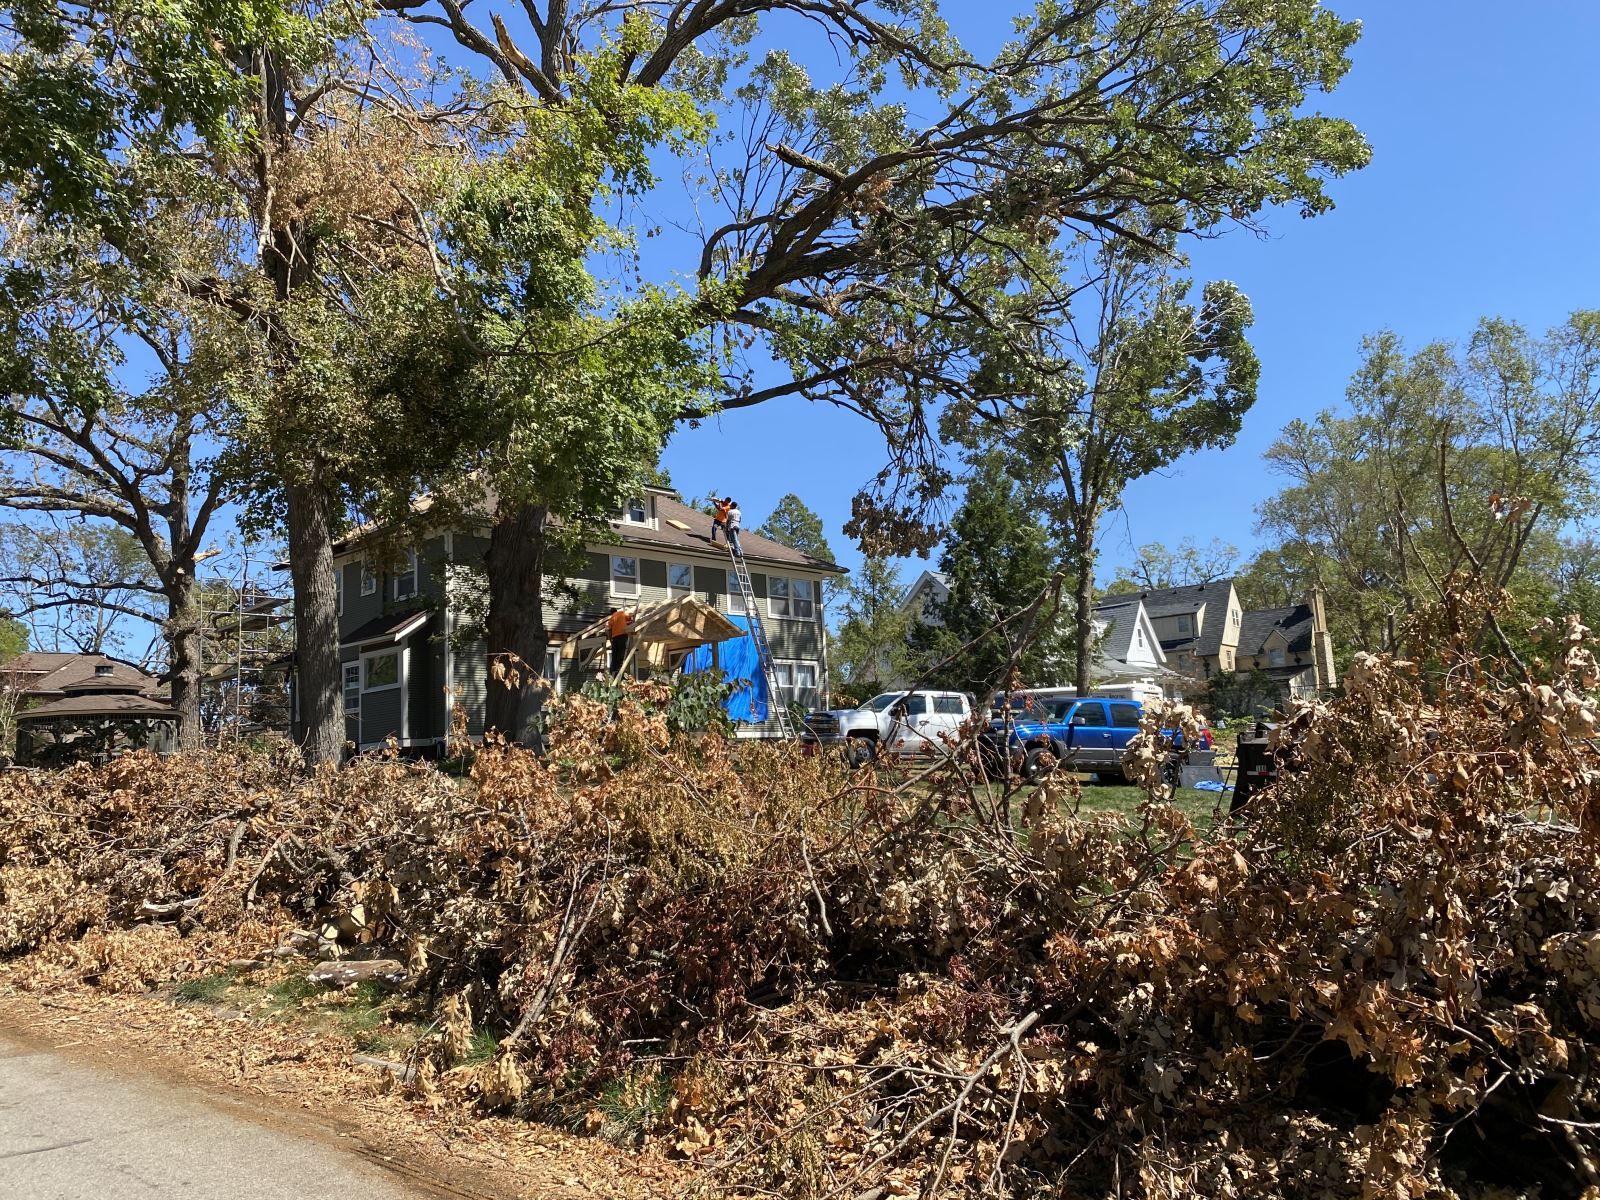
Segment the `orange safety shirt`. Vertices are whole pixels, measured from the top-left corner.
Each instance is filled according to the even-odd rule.
[[[619,610],[610,616],[608,626],[610,636],[616,637],[627,633],[632,618],[627,612]]]

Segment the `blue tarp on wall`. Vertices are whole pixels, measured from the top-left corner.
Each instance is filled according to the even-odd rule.
[[[760,724],[768,717],[768,691],[764,674],[760,668],[754,638],[749,634],[750,620],[746,617],[725,614],[730,621],[747,631],[745,636],[697,648],[689,653],[684,660],[681,669],[684,674],[720,669],[727,680],[738,686],[727,702],[727,712],[733,721]]]

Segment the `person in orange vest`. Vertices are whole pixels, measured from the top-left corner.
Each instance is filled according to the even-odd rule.
[[[715,501],[713,507],[713,519],[711,535],[711,541],[714,545],[717,540],[717,534],[719,527],[726,532],[728,515],[734,505],[731,498],[725,497],[720,500]]]
[[[625,661],[631,636],[630,631],[633,618],[631,614],[619,608],[613,608],[608,620],[608,627],[610,654],[610,672],[613,676],[620,672]]]

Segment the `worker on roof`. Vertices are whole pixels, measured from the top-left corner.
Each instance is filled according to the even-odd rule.
[[[626,660],[633,618],[632,614],[619,608],[613,608],[609,617],[607,626],[609,635],[610,659],[610,673],[614,676],[620,672]]]
[[[713,518],[711,536],[711,541],[714,545],[717,540],[717,534],[719,527],[725,530],[728,515],[733,506],[732,498],[725,497],[720,500],[713,500]]]
[[[725,535],[731,550],[735,553],[742,553],[739,538],[739,533],[742,522],[742,513],[736,501],[728,500],[729,507],[724,518]]]

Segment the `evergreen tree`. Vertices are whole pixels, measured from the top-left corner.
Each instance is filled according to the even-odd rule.
[[[796,495],[789,493],[780,498],[767,520],[755,531],[760,535],[786,546],[800,551],[822,562],[833,563],[835,559],[826,537],[822,519]]]
[[[1059,582],[1055,577],[1056,551],[1025,492],[1010,476],[1000,458],[992,454],[978,460],[961,508],[955,515],[939,566],[951,589],[945,601],[935,604],[910,631],[913,673],[930,684],[981,694],[1005,685],[1013,662],[1023,682],[1042,687],[1058,683],[1057,674],[1065,671]]]
[[[887,558],[869,556],[844,589],[843,622],[833,644],[833,666],[850,691],[865,698],[905,673],[907,632],[912,622],[911,614],[901,608],[903,588],[898,570]]]

